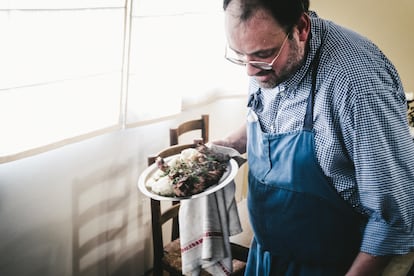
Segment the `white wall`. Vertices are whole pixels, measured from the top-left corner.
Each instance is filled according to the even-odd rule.
[[[184,113],[178,117],[167,121],[98,137],[32,157],[0,165],[0,275],[11,276],[29,275],[54,276],[72,275],[72,260],[76,261],[76,256],[82,255],[84,249],[75,243],[78,239],[82,245],[87,240],[114,226],[118,226],[121,231],[109,236],[105,236],[92,243],[101,245],[98,250],[93,250],[84,257],[80,264],[86,275],[142,275],[151,265],[151,245],[142,241],[143,237],[149,237],[149,201],[138,192],[136,186],[139,175],[146,166],[146,156],[155,152],[168,145],[168,128],[174,126],[180,121],[199,117],[202,113],[210,113],[211,139],[220,138],[243,122],[245,114],[245,99],[240,99],[224,100]],[[98,206],[80,218],[89,222],[83,226],[79,224],[76,208],[84,211],[92,206]],[[145,213],[140,217],[136,216],[138,211]],[[111,203],[118,198],[119,202]]]
[[[406,91],[410,91],[414,92],[414,80],[413,76],[414,70],[414,53],[412,45],[414,44],[414,32],[413,34],[414,22],[412,19],[412,14],[414,10],[414,1],[410,0],[396,0],[392,1],[386,0],[349,0],[345,1],[335,0],[310,0],[310,7],[317,12],[320,17],[330,19],[342,25],[352,29],[366,36],[379,46],[395,65],[400,74]]]

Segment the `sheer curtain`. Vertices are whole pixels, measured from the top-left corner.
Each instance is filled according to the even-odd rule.
[[[43,146],[69,142],[72,138],[108,129],[119,129],[119,113],[121,96],[122,62],[124,43],[124,27],[125,5],[123,0],[108,0],[104,1],[88,0],[77,1],[67,0],[54,1],[50,0],[8,0],[0,2],[0,36],[3,40],[0,44],[0,123],[2,130],[2,137],[0,145],[0,160],[4,162],[41,150]]]
[[[2,129],[2,140],[0,144],[0,163],[11,161],[104,133],[116,131],[126,127],[135,127],[151,121],[177,114],[187,107],[220,98],[244,94],[245,80],[243,69],[237,70],[223,58],[225,41],[223,33],[221,1],[191,0],[163,1],[159,0],[35,0],[0,0],[0,61],[0,125]]]
[[[247,80],[244,69],[235,67],[224,59],[224,51],[225,41],[223,29],[223,15],[221,1],[191,0],[165,1],[157,0],[150,1],[135,1],[132,10],[130,54],[130,68],[126,125],[134,127],[140,120],[148,120],[177,113],[188,107],[220,98],[244,94]]]

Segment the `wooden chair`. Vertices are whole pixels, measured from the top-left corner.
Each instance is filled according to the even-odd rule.
[[[200,119],[196,119],[187,121],[180,124],[175,128],[170,128],[170,146],[179,144],[181,138],[186,134],[199,130],[201,133],[201,138],[204,143],[207,143],[209,140],[209,114],[203,114]],[[246,244],[244,240],[243,233],[231,238],[236,242],[232,242],[232,254],[236,259],[241,260],[247,261],[247,257],[249,248],[245,245],[239,242],[242,241]],[[176,218],[173,223],[173,233],[178,233],[178,222]],[[243,226],[247,224],[242,222]],[[194,142],[197,140],[193,137]],[[249,228],[250,232],[250,226],[244,228]],[[248,236],[252,235],[249,232]]]
[[[166,244],[163,235],[163,225],[175,218],[178,218],[180,204],[174,204],[165,209],[161,207],[161,202],[157,200],[151,199],[152,230],[154,251],[153,276],[161,276],[165,270],[171,274],[169,275],[182,275],[181,264],[181,253],[178,226],[176,230],[172,229],[171,236]],[[240,246],[232,244],[233,264],[233,268],[234,272],[230,275],[244,275],[245,265],[247,258],[247,252]],[[157,156],[165,158],[179,153],[186,148],[195,147],[195,144],[186,144],[182,145],[174,145],[164,150],[153,156],[148,157],[148,165],[152,165],[155,161]],[[200,275],[211,275],[204,271]]]
[[[170,146],[179,144],[179,139],[183,134],[188,133],[192,131],[200,130],[201,132],[201,137],[197,137],[202,139],[205,144],[209,141],[209,115],[201,115],[201,118],[184,122],[175,128],[171,128],[170,131]]]

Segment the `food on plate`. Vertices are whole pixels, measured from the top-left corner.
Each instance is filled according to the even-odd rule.
[[[156,164],[158,169],[150,181],[147,182],[147,186],[155,193],[160,195],[167,196],[185,197],[197,194],[218,183],[226,170],[230,159],[229,155],[215,152],[203,144],[199,144],[196,148],[189,148],[182,151],[180,155],[167,162],[161,157],[157,157]]]

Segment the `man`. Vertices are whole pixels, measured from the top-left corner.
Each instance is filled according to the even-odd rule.
[[[254,236],[249,255],[246,275],[380,275],[392,255],[404,254],[414,250],[414,145],[410,136],[407,121],[404,91],[396,69],[374,44],[356,33],[318,17],[314,12],[308,11],[309,0],[224,0],[225,27],[227,39],[226,58],[233,63],[246,66],[247,74],[251,77],[248,104],[249,109],[246,125],[225,139],[216,143],[248,153],[249,173],[248,207]]]

